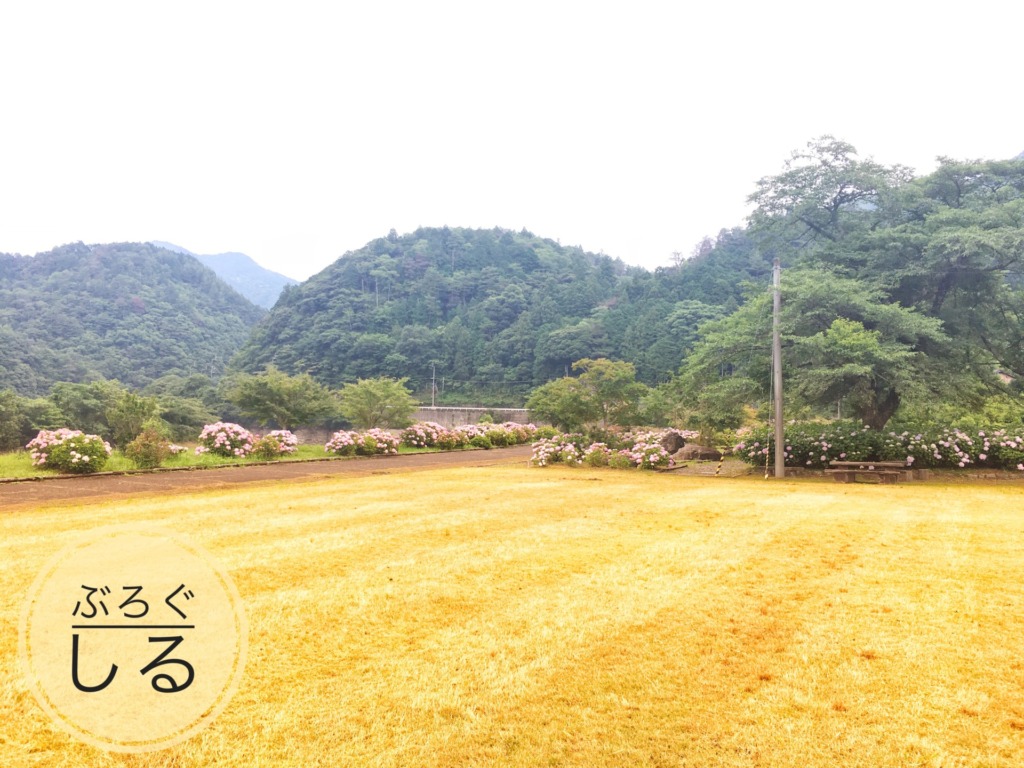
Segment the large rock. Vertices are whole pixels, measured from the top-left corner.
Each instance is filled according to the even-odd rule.
[[[660,445],[671,455],[675,454],[686,446],[686,440],[678,434],[672,432],[668,432],[660,439]]]
[[[677,462],[682,461],[689,461],[700,460],[717,461],[722,458],[722,453],[713,447],[703,446],[692,444],[686,444],[683,448],[676,453],[674,457]]]

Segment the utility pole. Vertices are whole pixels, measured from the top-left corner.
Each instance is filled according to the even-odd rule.
[[[783,389],[780,323],[781,301],[781,270],[779,257],[773,260],[773,345],[772,349],[775,431],[775,460],[774,473],[776,478],[781,478],[785,476],[784,460],[785,444],[783,418]]]
[[[431,401],[431,408],[435,407],[436,380],[436,363],[432,360],[432,377],[431,384],[432,382]]]

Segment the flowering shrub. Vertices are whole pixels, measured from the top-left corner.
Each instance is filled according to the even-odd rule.
[[[609,456],[608,461],[608,466],[614,469],[621,469],[628,470],[637,468],[627,453],[616,451]]]
[[[532,449],[531,463],[537,466],[545,466],[555,463],[562,463],[572,466],[576,466],[582,461],[584,452],[580,445],[583,439],[582,435],[567,434],[534,442]]]
[[[612,452],[605,443],[596,442],[588,446],[584,452],[583,458],[583,462],[589,466],[594,467],[601,467],[609,465],[609,458]]]
[[[455,427],[454,430],[464,438],[463,445],[468,445],[474,437],[485,435],[489,428],[478,424],[466,424]]]
[[[235,423],[223,422],[205,425],[199,437],[199,445],[194,452],[198,455],[209,452],[219,456],[244,458],[252,451],[255,441],[255,436],[243,427]]]
[[[845,422],[835,422],[827,425],[815,424],[786,425],[785,434],[786,444],[784,452],[785,465],[791,467],[826,468],[831,460],[874,460],[905,461],[908,467],[957,469],[978,466],[1024,471],[1024,430],[1013,432],[1004,429],[967,431],[945,427],[911,431],[881,433],[866,426]],[[774,445],[767,428],[762,427],[751,431],[734,449],[734,453],[746,462],[758,465],[774,462]]]
[[[401,444],[411,447],[418,447],[423,448],[436,446],[439,437],[447,431],[443,426],[434,422],[420,422],[402,430],[400,436]]]
[[[341,430],[334,433],[331,438],[325,445],[325,451],[331,453],[342,456],[350,456],[355,455],[356,449],[356,439],[358,436],[358,432]]]
[[[403,430],[400,437],[402,444],[412,447],[436,447],[446,450],[453,450],[472,446],[485,448],[517,445],[527,443],[534,439],[538,429],[533,425],[509,422],[499,425],[489,424],[467,424],[448,429],[434,422],[420,422]]]
[[[357,434],[354,440],[355,444],[355,452],[360,455],[397,455],[400,442],[398,438],[386,431],[378,428],[374,428]]]
[[[870,430],[867,426],[850,421],[838,421],[830,424],[787,424],[785,430],[784,462],[786,466],[820,469],[828,467],[831,460],[857,460],[879,458],[880,437],[878,432]],[[751,431],[746,438],[733,448],[733,453],[747,463],[761,465],[774,462],[775,448],[772,431],[765,427],[760,427]]]
[[[290,453],[294,453],[297,449],[298,441],[297,437],[288,430],[274,430],[256,441],[252,450],[252,455],[265,460],[271,460]]]
[[[1019,432],[1015,434],[1010,434],[1005,430],[998,430],[991,433],[985,447],[992,452],[983,460],[989,461],[995,466],[999,466],[1007,468],[1014,468],[1020,471],[1024,471],[1024,436]]]
[[[514,422],[505,422],[500,427],[512,434],[514,441],[510,444],[514,445],[525,444],[532,441],[537,436],[538,428],[531,423],[527,424],[523,424]]]
[[[631,448],[620,450],[619,454],[628,458],[633,465],[641,469],[652,469],[671,466],[672,460],[668,452],[655,440],[648,439],[636,442]]]
[[[652,469],[671,466],[673,462],[668,452],[659,442],[667,430],[655,430],[617,436],[616,442],[627,447],[617,451],[604,442],[589,442],[583,435],[567,434],[539,440],[533,444],[532,463],[537,466],[546,466],[553,463],[563,463],[573,466],[583,463],[595,467],[608,466],[625,469],[633,468]]]
[[[88,473],[100,471],[105,464],[112,450],[110,445],[97,435],[87,435],[78,430],[65,429],[53,430],[42,430],[25,446],[30,452],[33,465],[39,467],[66,473]]]
[[[486,430],[485,435],[492,446],[497,447],[504,447],[517,444],[517,437],[515,433],[503,426],[497,426]]]
[[[438,436],[436,446],[444,450],[453,450],[459,448],[463,448],[469,445],[472,435],[461,429],[454,430],[446,430]]]

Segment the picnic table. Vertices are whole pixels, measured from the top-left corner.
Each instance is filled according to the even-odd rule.
[[[825,470],[827,474],[832,474],[836,482],[853,483],[858,475],[870,475],[878,478],[880,483],[896,484],[902,475],[906,479],[909,475],[909,468],[905,462],[897,461],[829,461],[830,469]]]

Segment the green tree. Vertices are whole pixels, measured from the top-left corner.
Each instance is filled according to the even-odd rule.
[[[51,387],[50,398],[64,416],[64,426],[82,431],[88,434],[96,434],[108,440],[113,440],[113,430],[108,420],[108,414],[120,401],[126,391],[124,387],[116,381],[100,380],[87,383],[58,382]]]
[[[526,408],[531,412],[531,417],[548,422],[560,430],[567,432],[581,432],[587,424],[598,420],[600,413],[595,404],[588,397],[578,378],[564,377],[539,386],[531,394],[526,403]]]
[[[226,389],[228,399],[238,407],[243,416],[256,419],[262,426],[272,422],[281,429],[291,429],[295,427],[314,424],[331,418],[337,414],[337,403],[330,391],[307,374],[291,376],[270,365],[260,375],[238,374],[231,380]]]
[[[595,424],[605,428],[611,425],[622,426],[636,425],[643,421],[643,400],[651,393],[647,386],[636,381],[635,367],[629,362],[584,358],[573,363],[572,370],[581,372],[578,377],[566,377],[548,383],[534,390],[527,402],[527,408],[536,415],[563,429],[576,430]]]
[[[977,390],[967,385],[963,366],[937,320],[898,305],[885,302],[881,292],[852,279],[823,271],[790,271],[784,280],[781,325],[783,340],[783,366],[788,396],[824,409],[842,399],[851,414],[871,426],[881,430],[907,397],[957,397]],[[771,300],[767,294],[755,296],[729,318],[706,325],[703,338],[683,364],[677,392],[691,402],[703,396],[705,389],[722,389],[722,379],[738,379],[726,392],[749,392],[751,396],[766,401],[770,384]]]
[[[890,212],[894,203],[896,190],[911,180],[913,172],[905,166],[884,166],[870,159],[861,159],[852,145],[827,135],[807,143],[807,149],[793,152],[782,173],[759,179],[756,190],[748,199],[757,206],[751,217],[755,230],[775,243],[838,241],[860,225],[876,223]]]
[[[114,444],[123,449],[141,433],[146,422],[157,416],[159,408],[156,398],[143,396],[124,389],[105,411],[105,417],[110,429]]]
[[[22,447],[24,443],[22,436],[27,425],[27,418],[22,409],[22,399],[12,390],[2,390],[0,394],[0,451],[10,451]]]
[[[406,386],[407,379],[393,379],[385,377],[379,377],[368,379],[361,379],[356,383],[345,384],[339,393],[341,414],[357,428],[366,429],[378,427],[397,428],[408,426],[411,422],[410,418],[418,405]]]
[[[579,380],[588,396],[596,405],[602,426],[607,428],[609,425],[630,426],[641,423],[643,419],[641,402],[649,392],[649,387],[636,381],[636,369],[632,363],[608,360],[604,358],[592,359],[587,358],[573,362],[573,370],[580,371]]]

